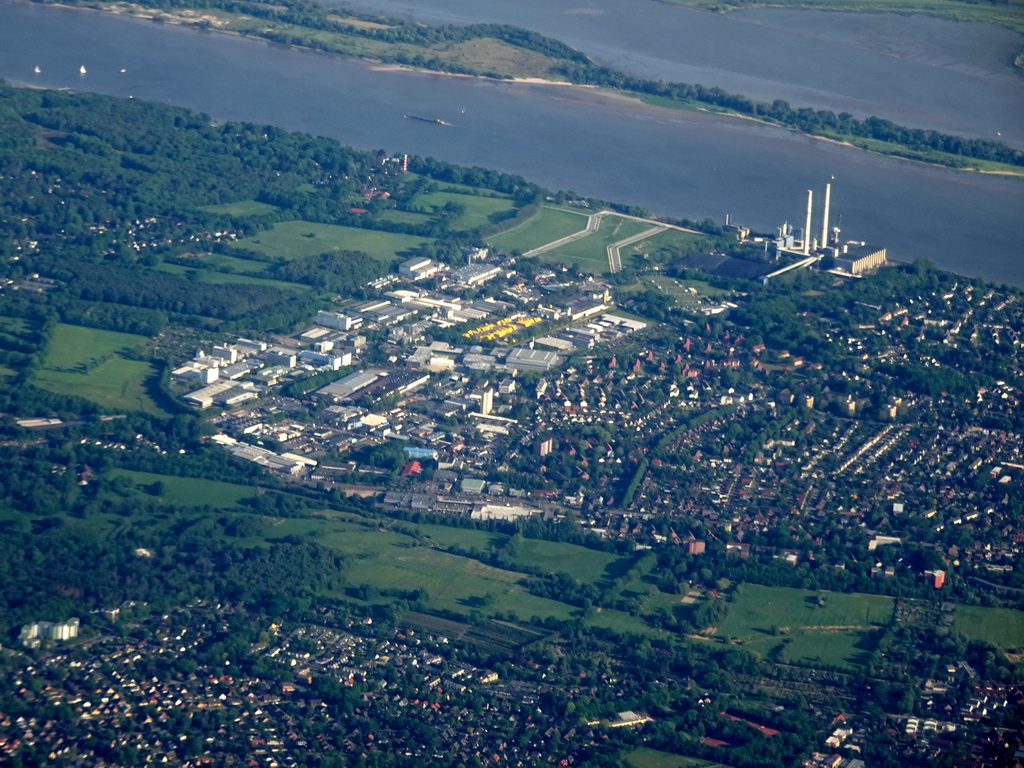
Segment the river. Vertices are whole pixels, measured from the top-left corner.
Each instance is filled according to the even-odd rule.
[[[845,111],[862,118],[873,114],[906,125],[1024,145],[1024,73],[1013,66],[1014,55],[1024,49],[1024,35],[989,24],[956,22],[931,17],[810,11],[758,10],[720,15],[683,8],[657,0],[343,0],[327,0],[354,9],[435,24],[505,23],[523,27],[568,43],[601,63],[639,77],[716,86],[766,103],[781,97],[797,107]]]
[[[98,13],[0,0],[0,78],[47,87],[63,87],[172,103],[225,119],[249,120],[333,137],[356,147],[410,153],[515,173],[546,186],[648,207],[657,214],[720,220],[731,211],[734,220],[767,232],[785,220],[802,223],[808,187],[819,192],[833,175],[832,215],[847,237],[883,246],[897,259],[930,258],[948,270],[1024,286],[1024,249],[1021,244],[1024,183],[880,157],[749,121],[661,109],[576,87],[499,82],[393,70],[256,41]],[[447,127],[402,118],[404,113],[436,116],[454,124]]]

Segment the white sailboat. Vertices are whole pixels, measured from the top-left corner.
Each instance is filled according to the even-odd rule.
[[[37,74],[41,74],[41,67],[38,65],[37,64],[34,68],[34,73]]]
[[[85,66],[81,64],[80,69],[80,74],[83,75],[87,74],[87,70]]]

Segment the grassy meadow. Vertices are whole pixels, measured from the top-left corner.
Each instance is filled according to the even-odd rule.
[[[45,354],[43,364],[35,378],[36,386],[60,394],[77,396],[113,410],[142,411],[163,417],[169,415],[153,401],[146,388],[146,381],[157,374],[155,368],[148,362],[127,359],[122,354],[147,342],[147,337],[64,324],[58,324]]]
[[[1024,611],[1002,608],[995,608],[961,605],[956,608],[954,623],[955,630],[972,640],[982,640],[1005,650],[1018,651],[1024,650]]]
[[[724,639],[739,639],[744,647],[762,655],[777,654],[782,660],[824,664],[841,668],[859,665],[874,646],[872,631],[891,622],[894,610],[894,599],[887,597],[862,594],[821,593],[807,590],[744,584],[738,587],[735,602],[731,603],[726,618],[717,626],[715,635]],[[818,606],[819,593],[824,596],[825,605]]]
[[[411,250],[433,241],[428,238],[335,225],[301,221],[290,221],[276,224],[272,229],[260,232],[256,236],[232,243],[233,246],[258,252],[273,260],[281,259],[290,260],[340,250],[361,251],[378,260],[387,263],[406,258]]]

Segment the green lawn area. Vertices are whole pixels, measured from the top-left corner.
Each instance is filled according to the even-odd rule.
[[[607,577],[608,566],[625,559],[615,554],[597,551],[578,545],[532,539],[525,539],[516,561],[526,566],[537,568],[553,573],[558,572],[566,574],[578,581],[586,583],[593,583]]]
[[[639,748],[623,755],[627,764],[633,768],[729,768],[723,764],[697,758],[687,757],[648,748]]]
[[[489,245],[502,252],[510,252],[517,249],[523,253],[585,229],[587,222],[587,215],[563,210],[544,207],[537,214],[521,224],[509,230],[497,234],[487,239]]]
[[[268,267],[268,263],[252,259],[240,258],[218,253],[202,254],[201,261],[214,269],[245,274],[261,275]]]
[[[36,375],[35,383],[42,388],[56,393],[81,397],[113,410],[141,411],[160,416],[169,415],[153,401],[146,390],[145,382],[157,373],[149,362],[125,359],[120,353],[140,346],[147,341],[147,337],[64,324],[58,324],[46,353],[43,366]]]
[[[542,260],[570,264],[577,264],[582,271],[601,273],[608,272],[607,246],[650,229],[652,223],[627,219],[612,214],[603,218],[597,231],[583,238],[573,241],[541,255]]]
[[[453,229],[474,229],[492,223],[494,215],[512,211],[515,206],[509,198],[477,195],[446,191],[437,191],[419,195],[415,199],[415,208],[429,207],[436,212],[449,203],[453,203],[465,209],[464,213],[453,225]]]
[[[954,629],[972,640],[981,640],[1007,650],[1024,650],[1024,611],[1009,609],[972,606],[957,606],[954,621]]]
[[[621,611],[606,608],[588,618],[586,622],[588,626],[605,628],[619,633],[640,635],[649,637],[653,639],[666,639],[672,636],[670,632],[650,626],[642,619]]]
[[[434,218],[427,214],[415,212],[394,210],[383,211],[377,218],[381,220],[397,223],[419,225],[430,222]]]
[[[227,508],[235,506],[240,500],[254,497],[258,492],[258,488],[198,478],[189,478],[121,469],[115,469],[110,474],[111,478],[125,477],[137,486],[148,486],[158,482],[163,483],[163,493],[158,497],[161,502],[177,506],[207,506]]]
[[[702,298],[710,297],[715,298],[729,296],[730,292],[713,286],[706,282],[697,280],[678,279],[664,275],[644,275],[640,281],[645,287],[665,294],[673,299],[678,307],[685,309],[691,309],[701,304]]]
[[[890,624],[893,615],[894,601],[888,597],[861,594],[824,593],[828,603],[822,607],[817,606],[818,591],[744,584],[738,588],[735,602],[729,605],[728,615],[717,627],[716,636],[741,640],[745,648],[764,655],[775,652],[787,660],[801,660],[848,667],[861,663],[874,644],[873,629]],[[779,634],[773,633],[773,628],[778,628]]]
[[[411,249],[433,241],[428,238],[335,225],[300,221],[278,223],[270,230],[260,232],[256,236],[232,243],[232,246],[259,252],[272,259],[285,259],[290,260],[338,250],[349,250],[362,251],[384,263],[407,257]]]
[[[245,284],[262,285],[286,290],[299,291],[310,291],[311,287],[302,284],[260,277],[248,274],[242,274],[231,272],[222,272],[210,269],[192,269],[178,264],[161,263],[155,268],[160,271],[181,276],[185,276],[194,271],[198,274],[199,281],[206,284]]]
[[[237,217],[256,216],[280,210],[277,206],[260,202],[253,200],[246,200],[226,204],[205,206],[200,209],[207,212],[232,216]]]

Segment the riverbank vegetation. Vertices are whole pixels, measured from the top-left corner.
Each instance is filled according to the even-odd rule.
[[[722,114],[752,118],[881,153],[951,167],[1017,175],[1024,166],[1024,152],[995,141],[949,135],[936,131],[902,126],[875,116],[861,120],[850,114],[792,106],[783,99],[764,104],[717,87],[637,78],[595,63],[584,53],[543,35],[507,25],[487,24],[429,26],[406,21],[341,12],[312,0],[293,0],[285,4],[272,4],[258,0],[144,0],[140,3],[110,2],[103,0],[70,0],[75,5],[243,35],[386,63],[435,71],[503,79],[536,78],[611,89],[633,95],[662,106],[711,109]],[[1008,25],[1021,17],[1016,2],[981,6],[947,0],[929,0],[921,3],[867,3],[873,10],[938,13],[957,18],[972,18],[969,9],[985,9],[995,16],[973,19]],[[749,6],[741,2],[722,6],[696,2],[683,3],[717,11]],[[820,7],[811,3],[797,3],[797,7]]]
[[[957,21],[970,21],[997,25],[1024,32],[1024,17],[1021,0],[992,0],[982,3],[959,0],[666,0],[676,5],[719,13],[764,8],[799,10],[823,10],[840,12],[907,14],[924,14]]]

